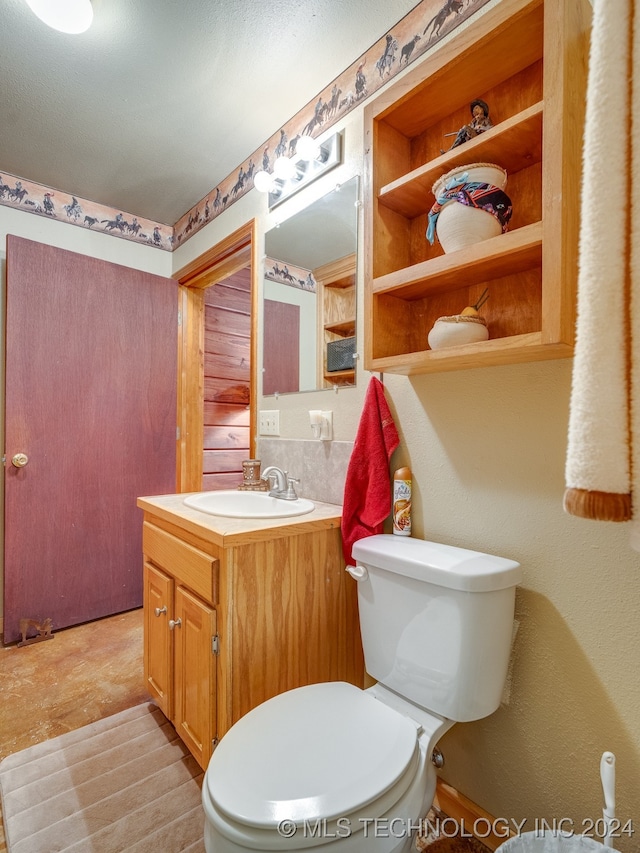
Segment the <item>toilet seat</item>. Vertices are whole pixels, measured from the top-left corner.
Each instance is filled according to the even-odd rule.
[[[333,820],[346,815],[354,815],[366,808],[368,819],[378,817],[405,793],[415,777],[419,757],[418,725],[412,720],[355,686],[340,681],[301,687],[276,696],[249,712],[228,731],[214,752],[205,779],[208,794],[215,808],[233,822],[265,830],[274,830],[283,819],[300,825],[305,821]]]

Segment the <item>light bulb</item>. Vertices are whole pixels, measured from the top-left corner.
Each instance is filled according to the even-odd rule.
[[[273,186],[274,181],[273,176],[264,170],[260,170],[254,174],[253,180],[254,186],[259,192],[270,192]]]
[[[293,178],[296,173],[296,167],[292,160],[285,156],[281,156],[276,159],[274,163],[273,169],[275,176],[283,180],[287,180]]]
[[[68,34],[78,34],[86,31],[91,25],[93,18],[93,9],[90,0],[26,0],[27,4],[40,20],[52,28]]]
[[[313,137],[306,135],[300,138],[296,143],[296,155],[300,157],[301,159],[309,161],[316,159],[319,152],[319,145]]]

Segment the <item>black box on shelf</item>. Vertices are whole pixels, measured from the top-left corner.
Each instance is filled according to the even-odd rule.
[[[354,360],[356,337],[350,337],[348,338],[340,339],[327,343],[327,372],[333,372],[345,370],[349,370],[354,368]]]

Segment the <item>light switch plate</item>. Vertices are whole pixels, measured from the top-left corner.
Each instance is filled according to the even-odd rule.
[[[259,435],[266,435],[279,436],[280,432],[279,425],[279,410],[261,410],[259,413]]]

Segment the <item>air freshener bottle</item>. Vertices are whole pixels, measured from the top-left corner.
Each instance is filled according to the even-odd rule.
[[[410,468],[406,467],[402,467],[395,472],[393,478],[393,533],[398,535],[411,536],[411,510],[412,476]]]

